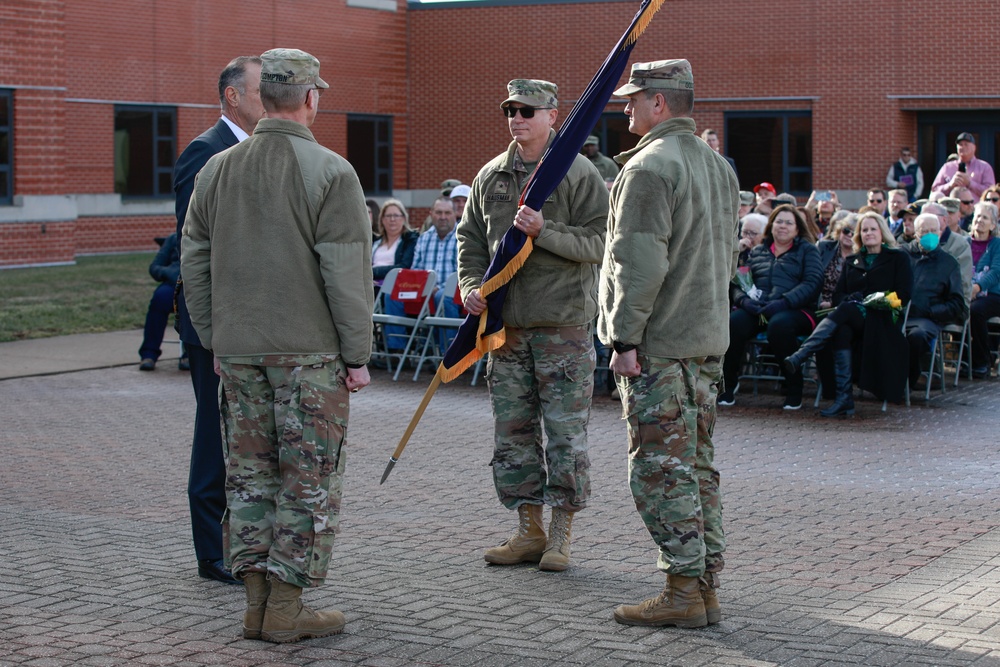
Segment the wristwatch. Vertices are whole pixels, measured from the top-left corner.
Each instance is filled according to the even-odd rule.
[[[612,341],[612,347],[615,352],[621,354],[637,349],[637,346],[632,344],[627,344],[621,343],[617,341]]]

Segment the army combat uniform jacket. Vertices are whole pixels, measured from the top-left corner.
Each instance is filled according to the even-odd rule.
[[[597,314],[596,280],[603,253],[608,207],[607,188],[599,173],[586,157],[577,155],[568,173],[542,207],[545,223],[525,264],[513,278],[503,308],[504,325],[520,328],[584,325],[593,321]],[[507,151],[486,164],[474,179],[463,217],[457,228],[459,280],[463,299],[474,289],[478,288],[502,237],[514,222],[520,194],[529,176],[517,152],[517,143],[512,141]]]

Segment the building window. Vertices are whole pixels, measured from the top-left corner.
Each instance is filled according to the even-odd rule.
[[[0,205],[11,204],[13,195],[13,90],[0,90]]]
[[[629,118],[621,111],[605,112],[601,116],[591,134],[597,135],[600,141],[599,146],[602,153],[609,157],[613,157],[618,154],[635,147],[641,137],[629,132],[628,128]]]
[[[810,111],[780,111],[776,112],[725,112],[725,135],[726,154],[736,162],[741,189],[750,190],[760,182],[770,182],[781,192],[787,192],[806,197],[812,190],[812,136]]]
[[[114,191],[125,197],[172,197],[172,175],[176,149],[176,109],[164,107],[116,106],[114,121]]]
[[[371,116],[349,115],[347,122],[347,159],[355,169],[366,195],[386,196],[392,193],[392,118],[388,116]]]

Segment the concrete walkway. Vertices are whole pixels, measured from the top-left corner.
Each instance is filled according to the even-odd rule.
[[[0,343],[0,380],[22,377],[131,365],[138,365],[140,361],[138,351],[143,339],[143,330],[132,330],[110,333],[82,334]],[[179,340],[175,331],[168,326],[165,336],[158,368],[176,368],[176,362],[179,356]]]
[[[240,665],[497,665],[652,665],[761,667],[779,665],[1000,665],[1000,464],[997,453],[1000,381],[963,382],[959,389],[908,409],[862,400],[855,419],[826,421],[809,410],[782,412],[781,397],[765,386],[757,398],[737,394],[737,406],[720,412],[716,433],[729,546],[721,593],[724,622],[703,631],[622,627],[611,620],[612,608],[658,593],[664,580],[654,567],[656,552],[635,511],[626,482],[625,440],[619,405],[605,396],[596,398],[590,423],[593,498],[574,523],[573,564],[565,573],[544,573],[531,566],[495,567],[484,564],[481,551],[508,537],[515,517],[497,504],[490,473],[492,420],[486,389],[460,381],[441,388],[386,485],[377,481],[426,384],[392,381],[379,370],[371,387],[353,397],[342,524],[327,583],[305,594],[311,604],[342,609],[349,619],[345,634],[286,646],[240,639],[243,591],[196,577],[185,490],[194,404],[189,378],[171,363],[151,374],[137,371],[135,334],[107,334],[48,343],[65,361],[62,369],[32,344],[0,344],[0,363],[23,359],[25,376],[0,381],[0,526],[0,665]]]

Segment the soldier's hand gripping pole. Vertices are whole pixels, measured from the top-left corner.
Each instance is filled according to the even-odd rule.
[[[443,367],[440,364],[437,370],[406,430],[402,436],[398,445],[390,458],[381,478],[380,485],[384,483],[389,475],[395,464],[399,459],[410,437],[434,394],[441,383],[441,375]]]

